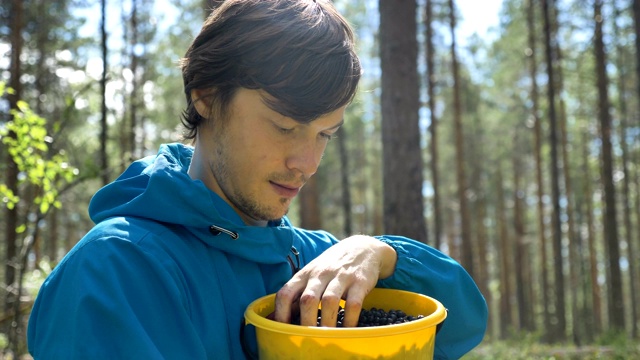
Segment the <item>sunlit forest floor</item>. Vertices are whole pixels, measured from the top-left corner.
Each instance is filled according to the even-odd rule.
[[[506,342],[495,342],[482,344],[461,359],[464,360],[480,360],[497,359],[520,360],[601,360],[615,360],[640,359],[640,344],[628,342],[612,345],[589,345],[581,346],[556,344],[552,345],[525,343],[517,343],[513,341]]]
[[[593,360],[597,359],[612,360],[640,359],[640,349],[617,349],[610,347],[591,346],[577,347],[558,347],[544,346],[521,348],[514,346],[505,346],[483,345],[461,359],[464,360],[480,360],[497,359],[520,360]]]

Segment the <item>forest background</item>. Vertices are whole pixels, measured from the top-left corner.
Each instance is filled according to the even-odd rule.
[[[638,0],[503,0],[496,25],[485,37],[475,34],[460,39],[457,30],[466,21],[456,0],[335,0],[336,5],[356,29],[364,75],[357,98],[347,111],[346,124],[328,150],[318,173],[304,188],[289,214],[294,224],[309,228],[324,228],[340,237],[355,233],[405,235],[430,244],[457,259],[474,278],[490,305],[490,322],[485,341],[466,358],[479,358],[639,358],[638,344],[640,268],[640,4]],[[178,63],[215,0],[8,0],[0,2],[0,200],[1,299],[0,346],[4,354],[25,354],[25,324],[39,285],[60,259],[93,225],[87,214],[88,201],[100,186],[115,179],[132,160],[155,153],[160,143],[180,140],[179,117],[185,105]]]

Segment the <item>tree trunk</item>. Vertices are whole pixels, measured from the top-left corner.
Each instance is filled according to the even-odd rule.
[[[38,55],[36,65],[35,74],[35,87],[36,95],[39,99],[47,95],[48,75],[47,67],[45,63],[47,58],[48,49],[46,48],[50,27],[48,23],[46,1],[41,0],[31,4],[36,11],[35,15],[39,20],[38,26],[35,30],[35,35],[37,51]],[[41,259],[43,243],[39,237],[34,243],[33,248],[34,261],[37,265]],[[42,115],[44,101],[36,101],[34,109],[37,114]],[[51,133],[53,121],[48,121],[46,126],[47,133]],[[30,198],[26,203],[33,204]],[[27,213],[31,210],[27,209]]]
[[[439,172],[438,169],[438,139],[437,134],[438,120],[435,113],[435,75],[435,67],[434,63],[435,51],[433,40],[433,29],[432,25],[433,19],[433,0],[427,0],[425,8],[425,26],[426,32],[425,37],[426,43],[427,87],[428,103],[430,119],[430,124],[429,128],[431,137],[430,144],[431,161],[430,166],[432,178],[431,179],[433,190],[433,217],[434,215],[433,230],[434,238],[432,242],[435,248],[440,248],[441,244],[442,230],[442,218],[440,202]]]
[[[456,38],[455,33],[456,25],[456,21],[454,0],[449,0],[451,40],[451,54],[453,85],[453,113],[455,133],[456,163],[456,168],[458,191],[457,189],[460,212],[461,263],[471,276],[474,277],[473,258],[469,213],[468,207],[467,192],[468,188],[466,178],[465,169],[464,138],[462,120],[462,112],[459,68],[456,50]]]
[[[427,243],[427,235],[422,192],[423,186],[423,165],[419,126],[419,88],[417,72],[416,1],[391,2],[379,0],[380,29],[381,95],[383,158],[383,181],[384,191],[383,204],[385,233],[403,235]]]
[[[340,157],[341,178],[342,192],[342,205],[344,217],[343,231],[347,237],[353,233],[352,226],[352,221],[351,210],[352,206],[350,186],[350,171],[348,157],[346,137],[346,130],[343,126],[339,131],[339,133],[337,137]]]
[[[600,125],[600,134],[602,142],[601,163],[601,172],[604,194],[605,209],[603,223],[605,244],[607,256],[607,264],[609,269],[608,290],[608,309],[610,326],[613,330],[624,331],[624,310],[621,269],[619,264],[620,256],[619,241],[616,220],[616,210],[615,189],[613,177],[613,158],[611,138],[611,116],[609,110],[608,85],[608,77],[606,71],[606,54],[603,39],[603,20],[601,12],[602,0],[594,0],[594,13],[595,27],[594,42],[598,97],[598,117]]]
[[[59,213],[60,211],[56,208],[52,208],[48,216],[49,231],[51,235],[48,242],[47,240],[47,256],[49,259],[49,263],[56,264],[58,260],[57,252],[58,248],[59,228],[58,230],[59,218]]]
[[[100,124],[101,128],[100,133],[100,163],[102,184],[107,185],[109,181],[107,149],[107,138],[108,134],[107,117],[106,94],[106,87],[108,68],[107,36],[106,27],[106,0],[101,0],[101,21],[100,25],[101,35],[101,44],[103,68],[100,84],[101,88],[101,115]]]
[[[129,153],[130,148],[129,141],[129,132],[130,126],[128,126],[129,120],[129,108],[128,101],[130,101],[126,85],[122,92],[122,109],[121,126],[117,127],[119,131],[117,136],[119,143],[119,149],[121,153],[119,163],[120,173],[124,172],[131,157]],[[121,11],[121,19],[123,31],[122,38],[123,44],[129,44],[130,33],[128,23],[126,9],[123,7]],[[124,69],[128,66],[127,61],[129,57],[128,49],[128,45],[124,45],[121,54],[121,65]],[[121,80],[125,85],[127,82],[126,78],[122,75]]]
[[[629,289],[629,293],[631,305],[631,330],[633,339],[638,337],[638,328],[637,323],[638,319],[638,292],[636,288],[637,275],[636,270],[636,254],[634,232],[631,219],[633,211],[631,204],[632,195],[631,188],[631,173],[629,167],[630,159],[628,142],[629,134],[627,130],[629,121],[627,107],[627,92],[625,79],[628,75],[626,71],[625,54],[625,48],[618,42],[616,46],[617,50],[616,65],[619,70],[618,81],[618,90],[620,121],[619,119],[620,142],[623,179],[623,211],[625,234],[624,240],[627,244],[628,273]],[[612,23],[614,31],[614,39],[620,38],[619,28],[615,20],[620,18],[621,13],[619,8],[615,5],[615,17]]]
[[[575,231],[575,225],[574,221],[575,217],[574,210],[574,197],[572,180],[571,176],[568,152],[569,145],[566,124],[566,115],[564,101],[560,99],[560,113],[559,122],[562,150],[563,174],[565,189],[566,212],[567,220],[568,249],[569,277],[571,284],[579,284],[578,274],[579,270],[577,235]],[[580,316],[581,310],[579,306],[579,301],[578,286],[570,286],[571,300],[572,326],[573,340],[575,344],[580,345],[583,340],[583,328]],[[557,77],[562,78],[560,69]],[[560,85],[563,82],[559,81]]]
[[[13,110],[17,108],[17,102],[21,99],[22,91],[22,87],[20,78],[22,74],[20,57],[23,45],[22,30],[24,26],[23,17],[23,0],[13,0],[12,5],[10,29],[11,55],[10,56],[10,79],[9,86],[14,89],[14,94],[8,94],[9,108]],[[8,291],[6,295],[5,310],[12,309],[16,300],[11,288],[16,279],[15,264],[17,260],[17,235],[16,230],[18,226],[18,203],[12,208],[7,207],[5,211],[5,257],[6,261],[5,270],[5,282],[8,286]],[[6,181],[6,185],[8,190],[12,191],[14,195],[18,196],[18,170],[17,165],[9,152],[7,152]],[[9,134],[9,136],[15,136],[14,132]]]
[[[527,331],[533,330],[533,323],[531,297],[528,286],[530,283],[530,266],[528,243],[526,240],[526,231],[524,221],[525,216],[524,211],[524,204],[525,190],[522,186],[522,160],[523,156],[516,151],[519,141],[519,133],[520,129],[515,129],[516,133],[514,137],[514,149],[512,161],[513,163],[514,188],[513,194],[514,212],[514,238],[515,252],[514,261],[518,266],[514,267],[517,305],[519,325],[519,329]]]
[[[635,41],[635,46],[636,94],[636,102],[638,109],[636,110],[640,113],[640,92],[640,0],[633,0],[633,9]],[[636,165],[635,170],[636,198],[635,208],[637,217],[636,222],[638,230],[638,235],[635,244],[638,249],[636,258],[630,260],[636,263],[640,262],[640,170]],[[636,151],[635,164],[640,164],[640,152]],[[637,117],[637,123],[630,126],[636,126],[640,125],[640,117]],[[640,142],[640,135],[636,135],[636,144]]]
[[[550,0],[542,0],[543,10],[547,73],[548,75],[548,87],[547,91],[549,111],[550,142],[551,148],[551,170],[553,213],[552,222],[553,220],[553,250],[554,268],[553,306],[554,310],[552,315],[556,319],[551,321],[551,326],[549,336],[546,340],[551,341],[561,341],[567,337],[565,333],[566,329],[565,306],[562,248],[562,237],[561,216],[559,174],[557,139],[555,103],[555,96],[554,58],[553,49],[551,41],[551,32],[549,2]]]
[[[131,90],[129,96],[129,112],[130,124],[128,141],[129,157],[129,161],[135,161],[137,154],[137,145],[136,138],[138,126],[138,98],[139,86],[138,82],[139,78],[139,57],[135,50],[139,42],[138,29],[138,0],[132,0],[132,7],[130,17],[130,26],[131,32],[129,60],[130,58],[131,82]]]
[[[579,263],[577,261],[577,236],[575,228],[574,200],[574,196],[571,172],[571,166],[569,160],[569,142],[566,122],[567,124],[566,106],[563,94],[564,84],[563,68],[562,64],[563,60],[562,53],[559,42],[555,41],[554,49],[557,61],[557,74],[555,86],[555,90],[558,94],[559,112],[558,120],[559,126],[561,146],[562,164],[562,173],[564,185],[566,208],[567,238],[568,240],[568,257],[569,277],[571,284],[578,284]],[[569,303],[572,316],[572,326],[573,340],[575,344],[581,344],[582,338],[581,333],[585,329],[581,326],[580,315],[578,286],[570,286],[571,301]],[[552,11],[555,16],[551,22],[553,39],[557,39],[558,35],[558,24],[557,11]],[[556,10],[555,5],[552,9]]]
[[[473,204],[472,209],[473,211],[475,243],[476,247],[474,250],[477,255],[474,259],[475,261],[475,277],[476,283],[479,289],[484,296],[487,303],[491,303],[491,293],[489,289],[490,278],[489,271],[487,238],[488,230],[485,222],[487,218],[487,197],[482,165],[483,161],[486,157],[483,145],[486,140],[485,133],[483,129],[482,118],[482,114],[474,114],[474,127],[472,131],[475,135],[472,139],[471,145],[470,160],[472,164],[471,183],[470,187],[472,192],[476,195],[476,199]]]
[[[638,227],[638,233],[640,233],[640,170],[636,165],[635,172],[635,184],[636,194],[635,199],[636,219],[636,223]],[[630,260],[637,264],[640,262],[640,238],[639,240],[640,235],[638,235],[635,240],[634,248],[637,249],[636,252],[635,258]],[[640,164],[640,151],[636,151],[635,164]],[[636,278],[636,290],[638,287],[640,279]],[[636,143],[640,143],[640,135],[637,135]]]
[[[485,298],[487,304],[490,308],[493,301],[493,297],[489,287],[490,280],[490,274],[488,258],[489,248],[489,235],[488,237],[489,229],[485,222],[487,218],[487,197],[486,192],[482,191],[479,195],[476,204],[476,211],[475,216],[477,216],[476,238],[478,245],[478,255],[477,257],[479,266],[476,272],[478,288]],[[493,329],[492,328],[494,321],[493,321],[491,315],[488,319],[487,329]],[[479,175],[477,187],[481,188],[484,183]],[[491,334],[491,330],[487,331]]]
[[[535,19],[535,11],[534,0],[529,0],[527,13],[528,43],[531,50],[529,58],[529,62],[531,83],[531,98],[532,104],[531,115],[534,121],[534,153],[536,173],[537,197],[537,229],[540,259],[539,264],[541,282],[542,304],[549,304],[551,299],[548,291],[549,287],[548,262],[547,253],[547,241],[545,233],[544,190],[544,186],[542,168],[542,126],[539,114],[539,93],[537,81],[537,67],[536,55],[537,53]],[[542,307],[543,327],[547,333],[551,328],[551,320],[547,305]]]
[[[445,231],[446,234],[446,240],[449,256],[455,259],[459,259],[461,255],[460,252],[460,248],[459,239],[456,235],[457,231],[456,216],[455,217],[456,210],[452,207],[448,208],[447,224],[446,228],[449,230]]]
[[[634,0],[632,5],[633,9],[634,21],[635,38],[636,70],[636,89],[637,93],[636,95],[640,100],[640,0]],[[640,109],[640,101],[636,101],[636,102]],[[640,125],[640,118],[637,125],[636,126]]]
[[[300,192],[298,197],[299,199],[300,223],[300,227],[307,229],[321,229],[322,225],[319,202],[319,193],[318,189],[317,176],[312,176],[307,182]]]
[[[507,338],[510,333],[509,329],[513,326],[512,303],[511,299],[512,297],[511,275],[513,271],[511,261],[514,253],[509,240],[509,236],[505,206],[504,182],[500,163],[495,165],[498,167],[495,181],[497,194],[496,204],[499,246],[500,272],[500,338]]]
[[[594,335],[600,334],[603,328],[601,290],[598,280],[598,265],[599,261],[597,257],[597,253],[595,241],[595,235],[593,213],[593,194],[590,181],[591,177],[591,172],[589,162],[589,145],[592,139],[589,136],[588,132],[585,131],[582,147],[584,164],[583,162],[584,187],[583,191],[585,200],[586,225],[587,231],[587,241],[589,252],[589,261],[591,289],[591,295],[593,319],[593,330]]]

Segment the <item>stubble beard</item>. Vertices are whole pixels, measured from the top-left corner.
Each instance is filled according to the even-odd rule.
[[[280,214],[281,210],[266,204],[260,204],[255,195],[244,192],[240,189],[231,187],[233,170],[232,172],[227,161],[228,158],[226,150],[226,144],[224,140],[218,138],[215,151],[217,160],[211,163],[211,169],[218,185],[225,196],[234,207],[243,214],[257,221],[272,221],[280,219],[288,213],[290,204],[286,206],[283,213]],[[283,206],[290,200],[282,197],[279,201]]]

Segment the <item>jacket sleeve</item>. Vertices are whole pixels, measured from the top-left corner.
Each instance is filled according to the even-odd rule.
[[[379,281],[377,287],[400,289],[420,293],[434,298],[441,302],[447,310],[447,317],[436,337],[434,359],[458,359],[468,352],[481,342],[484,336],[487,324],[488,311],[486,302],[473,280],[461,265],[449,257],[435,249],[417,241],[397,236],[379,236],[377,238],[393,247],[396,251],[398,256],[395,272],[391,277]]]
[[[198,336],[189,321],[190,315],[178,274],[171,271],[171,264],[162,264],[131,242],[115,238],[107,239],[103,238],[82,244],[73,250],[53,271],[41,288],[33,308],[28,327],[28,349],[35,359],[95,359],[162,358],[169,359],[202,358],[206,357]],[[181,333],[180,342],[167,334]]]

